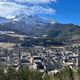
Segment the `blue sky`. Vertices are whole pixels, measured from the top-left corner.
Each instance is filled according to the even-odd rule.
[[[57,21],[61,23],[72,23],[80,25],[80,0],[58,0],[57,3],[53,4],[55,5],[52,4],[52,7],[54,7],[56,11],[56,14],[54,16]]]
[[[57,22],[64,23],[72,23],[80,25],[80,21],[79,23],[80,19],[80,0],[0,0],[0,17],[13,18],[15,18],[16,15],[22,14],[26,14],[26,16],[33,15],[37,15],[44,18],[44,19],[51,20],[56,20]]]

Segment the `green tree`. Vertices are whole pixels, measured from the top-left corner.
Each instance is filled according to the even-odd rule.
[[[5,80],[6,75],[5,74],[3,69],[0,69],[0,80]]]
[[[18,80],[18,76],[19,78],[18,73],[15,69],[14,69],[10,67],[9,67],[6,74],[6,80]]]
[[[77,72],[79,79],[80,80],[80,67],[79,69],[78,67]]]

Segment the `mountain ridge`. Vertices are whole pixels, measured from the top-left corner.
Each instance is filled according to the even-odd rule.
[[[71,39],[76,36],[79,36],[80,34],[80,26],[73,24],[64,24],[58,23],[54,21],[55,23],[52,24],[52,23],[45,21],[40,18],[36,16],[31,16],[25,17],[25,15],[21,15],[16,17],[13,19],[7,21],[9,22],[1,24],[2,25],[6,27],[6,26],[11,29],[14,30],[21,32],[29,36],[38,37],[46,37],[51,38],[62,39],[66,40],[67,39]]]

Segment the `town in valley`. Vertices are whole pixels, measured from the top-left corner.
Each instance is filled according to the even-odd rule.
[[[0,45],[0,69],[4,69],[5,72],[7,72],[7,69],[9,66],[16,70],[18,70],[18,69],[27,67],[28,68],[31,70],[33,69],[34,70],[38,70],[43,73],[47,72],[49,74],[53,74],[58,72],[63,69],[64,69],[65,66],[70,66],[70,68],[75,69],[75,70],[80,67],[80,39],[76,40],[76,39],[71,40],[68,42],[64,42],[63,44],[61,43],[55,44],[49,43],[51,39],[47,41],[46,45],[42,44],[42,42],[44,43],[46,43],[42,41],[45,40],[41,38],[41,42],[40,40],[40,37],[31,37],[24,35],[14,33],[16,32],[8,31],[2,31],[1,30],[0,35],[4,35],[6,34],[8,36],[14,37],[14,39],[12,43],[9,39],[10,42],[7,41],[3,42],[1,40]],[[19,42],[14,43],[15,39],[19,41]],[[27,44],[25,45],[24,41],[26,41]],[[39,40],[40,42],[35,42]],[[29,42],[34,41],[31,43]],[[1,39],[4,40],[4,38]],[[53,42],[52,40],[51,42]],[[37,43],[39,44],[36,44]]]

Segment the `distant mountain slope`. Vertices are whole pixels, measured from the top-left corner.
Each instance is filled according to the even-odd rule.
[[[41,18],[34,16],[30,16],[26,17],[24,16],[26,15],[22,16],[23,15],[19,16],[9,22],[4,24],[5,25],[9,27],[10,28],[23,32],[28,35],[33,36],[39,36],[37,37],[44,35],[44,33],[46,33],[48,28],[48,30],[51,28],[48,27],[49,23],[48,24],[45,20],[44,22]]]
[[[72,24],[54,24],[56,25],[52,25],[51,24],[52,28],[49,32],[49,37],[54,37],[64,39],[71,39],[76,36],[78,36],[77,39],[80,35],[80,26]]]
[[[7,23],[8,23],[9,20],[3,17],[0,17],[0,24]]]
[[[12,28],[12,27],[7,26],[4,24],[0,24],[0,31],[12,31],[16,33],[22,34],[26,34],[22,32]]]
[[[0,24],[3,26],[1,27],[0,28],[1,31],[2,29],[5,30],[13,30],[20,33],[24,33],[29,36],[36,37],[44,37],[53,38],[66,40],[67,39],[73,39],[75,36],[75,38],[79,38],[80,34],[80,26],[72,24],[64,24],[56,23],[55,20],[53,24],[49,22],[45,21],[40,18],[36,16],[30,16],[26,17],[25,15],[20,15],[18,16],[17,16],[13,19],[10,20],[6,23]]]

